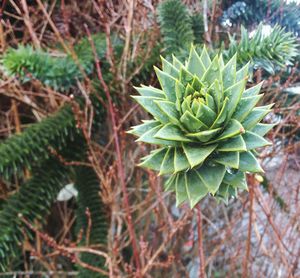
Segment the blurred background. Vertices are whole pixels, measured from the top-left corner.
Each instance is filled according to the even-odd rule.
[[[0,5],[0,277],[200,277],[204,268],[206,277],[300,277],[300,223],[298,215],[300,211],[300,98],[300,69],[299,65],[300,1],[268,0],[224,1],[220,0],[89,0],[85,1],[55,0],[1,0]],[[267,136],[274,144],[260,151],[259,156],[266,175],[249,176],[249,191],[241,193],[238,198],[219,203],[209,197],[200,202],[201,218],[185,204],[177,208],[173,194],[163,191],[162,180],[156,173],[136,166],[140,158],[149,152],[150,146],[135,141],[126,131],[149,116],[129,97],[136,93],[133,87],[141,84],[159,86],[153,70],[153,65],[160,66],[160,54],[170,60],[172,53],[184,62],[191,44],[200,50],[204,43],[212,56],[221,52],[227,62],[236,52],[239,68],[250,61],[249,87],[264,80],[262,104],[275,103],[274,110],[264,121],[278,123]],[[199,247],[205,256],[200,264]]]

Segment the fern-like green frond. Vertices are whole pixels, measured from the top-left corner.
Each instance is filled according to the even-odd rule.
[[[59,91],[64,91],[76,84],[77,80],[81,80],[84,76],[84,74],[89,75],[91,74],[94,68],[94,54],[88,38],[84,38],[73,48],[78,59],[77,61],[74,61],[73,56],[62,53],[54,55],[47,51],[34,49],[30,46],[20,46],[16,49],[10,49],[3,55],[2,62],[5,72],[11,76],[18,76],[23,83],[32,79],[36,79],[45,85],[53,88]],[[105,34],[100,33],[92,37],[95,46],[98,58],[102,61],[104,60],[106,52],[106,39]],[[122,45],[122,41],[116,36],[112,36],[111,40],[115,51],[120,52]]]
[[[85,235],[88,229],[88,219],[86,213],[85,214],[87,208],[89,209],[91,218],[91,227],[89,236],[88,240],[84,235],[83,240],[83,244],[88,243],[92,245],[97,244],[105,244],[107,240],[107,221],[106,217],[104,213],[104,209],[99,192],[100,192],[100,186],[99,181],[95,173],[92,168],[84,167],[77,167],[75,173],[75,186],[78,191],[77,225],[78,229],[83,229]],[[105,259],[95,255],[91,254],[83,253],[81,259],[85,262],[91,265],[99,267],[103,269],[105,264]],[[97,274],[86,269],[80,269],[79,277],[83,278],[94,277],[103,277],[101,274],[97,275]]]
[[[22,132],[21,134],[17,134],[0,143],[0,173],[7,179],[14,173],[22,174],[22,171],[25,167],[29,169],[34,165],[43,161],[49,157],[50,152],[49,147],[56,149],[60,149],[66,144],[66,136],[72,138],[78,131],[75,126],[75,122],[72,111],[71,106],[64,106],[63,108],[53,115],[42,120],[41,122],[33,124]]]
[[[83,76],[79,68],[72,58],[69,56],[62,55],[61,57],[57,57],[53,56],[48,52],[40,50],[35,50],[30,46],[21,46],[16,49],[9,49],[5,54],[3,58],[3,65],[6,72],[9,76],[17,75],[23,83],[32,79],[37,79],[47,86],[54,88],[55,90],[68,89],[75,83],[77,79],[81,79]],[[92,71],[88,63],[86,63],[85,71]]]
[[[49,212],[51,205],[56,198],[61,187],[67,183],[67,169],[57,161],[51,158],[43,163],[41,166],[33,171],[33,177],[20,187],[19,191],[6,200],[6,202],[0,212],[0,271],[6,271],[7,266],[12,258],[18,255],[21,244],[24,238],[24,233],[29,236],[32,234],[30,230],[22,221],[21,217],[23,217],[33,225],[35,220],[42,222],[45,222],[45,217]]]
[[[254,67],[261,67],[273,75],[276,67],[276,66],[282,68],[288,65],[291,65],[293,60],[298,54],[297,46],[298,47],[296,39],[293,34],[289,32],[285,32],[285,30],[279,26],[275,26],[271,31],[269,35],[263,35],[263,26],[260,25],[251,39],[247,30],[242,25],[241,32],[241,38],[239,42],[232,36],[230,36],[230,41],[229,48],[225,55],[228,60],[237,53],[237,62],[242,65],[246,63],[250,60]]]
[[[192,28],[194,35],[195,38],[194,41],[195,44],[200,44],[204,43],[204,38],[203,40],[204,34],[204,30],[203,15],[199,13],[198,13],[191,16],[192,24]]]
[[[166,54],[177,53],[182,49],[189,48],[190,44],[194,41],[193,26],[191,17],[187,8],[180,0],[167,0],[162,2],[158,7],[158,20],[160,27],[160,29],[166,49]]]

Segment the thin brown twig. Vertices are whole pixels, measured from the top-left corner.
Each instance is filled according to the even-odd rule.
[[[249,207],[249,217],[248,228],[246,246],[246,251],[243,263],[243,277],[248,277],[248,262],[250,261],[251,243],[252,226],[253,212],[253,207],[254,197],[253,186],[257,183],[254,176],[253,175],[249,177],[250,182],[249,191],[249,200],[250,198]]]
[[[89,30],[86,26],[86,30],[93,50],[96,64],[96,69],[99,80],[102,86],[109,104],[109,112],[113,128],[114,137],[116,153],[117,157],[117,161],[119,176],[123,194],[124,206],[126,213],[127,224],[129,232],[131,243],[132,241],[133,253],[137,270],[137,277],[141,277],[140,274],[140,264],[138,248],[132,221],[132,217],[130,211],[130,207],[128,195],[126,187],[125,176],[124,169],[122,163],[122,158],[119,140],[117,129],[116,117],[114,108],[110,94],[109,88],[103,78],[100,63],[99,57],[97,55],[94,43]]]
[[[37,229],[26,219],[20,214],[18,216],[24,224],[37,234],[47,245],[51,247],[57,251],[61,254],[67,257],[81,266],[88,269],[98,273],[100,273],[104,275],[108,275],[109,273],[104,270],[97,267],[95,267],[86,263],[82,262],[76,254],[85,252],[98,255],[99,256],[105,257],[108,264],[109,264],[110,260],[107,254],[106,253],[101,251],[83,247],[67,247],[63,245],[59,245],[53,238],[46,234],[42,233]]]
[[[88,207],[87,207],[85,211],[85,214],[87,218],[87,223],[88,223],[86,231],[86,245],[88,246],[90,243],[90,236],[92,225],[91,213]]]
[[[211,44],[211,40],[209,32],[208,23],[208,5],[207,0],[204,0],[203,3],[203,17],[204,29],[204,33],[205,39],[208,44]]]
[[[155,260],[166,246],[166,244],[168,244],[182,226],[186,225],[186,220],[189,218],[190,214],[188,211],[186,214],[182,216],[182,218],[177,221],[176,222],[174,226],[175,228],[168,234],[166,242],[163,242],[156,250],[152,257],[149,259],[147,264],[141,272],[142,273],[142,277],[152,268]]]
[[[135,0],[129,0],[128,3],[128,14],[127,21],[125,27],[125,34],[126,32],[125,40],[125,44],[121,59],[122,63],[122,74],[123,80],[122,84],[123,94],[127,93],[126,92],[126,88],[127,84],[126,85],[127,73],[128,59],[130,48],[131,37],[132,27],[133,16],[134,10]]]
[[[41,47],[40,42],[35,32],[31,22],[30,19],[28,8],[26,0],[21,0],[20,3],[21,1],[22,8],[24,12],[23,16],[24,22],[27,27],[32,40],[36,48],[40,48]]]
[[[7,2],[7,0],[3,0],[2,4],[0,8],[0,39],[1,51],[4,51],[6,44],[4,31],[2,19],[3,15],[3,12]]]
[[[198,248],[200,264],[199,267],[199,278],[204,278],[206,277],[205,270],[205,260],[203,246],[203,240],[202,221],[202,217],[201,206],[202,205],[198,204],[195,210],[196,210],[197,216],[197,223],[198,241]]]

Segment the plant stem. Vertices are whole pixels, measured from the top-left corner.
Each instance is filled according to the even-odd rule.
[[[208,20],[207,16],[208,10],[208,5],[207,0],[204,0],[203,3],[203,17],[204,29],[204,33],[205,39],[208,44],[211,44],[211,40],[208,28]]]
[[[252,175],[249,179],[250,179],[249,194],[250,201],[249,208],[249,216],[248,231],[246,247],[246,253],[244,258],[243,267],[243,277],[248,277],[248,262],[250,258],[251,244],[251,236],[252,224],[253,206],[254,194],[253,187],[255,183],[255,179]]]
[[[204,278],[206,277],[205,272],[205,260],[203,248],[203,243],[202,224],[202,219],[201,206],[199,203],[197,207],[196,206],[197,218],[197,222],[198,240],[198,246],[200,263],[199,272],[199,278]]]
[[[97,75],[105,93],[106,97],[108,101],[109,112],[113,128],[113,135],[114,139],[117,158],[117,164],[119,176],[123,194],[124,206],[126,213],[126,215],[128,230],[131,242],[132,242],[133,254],[135,260],[137,271],[137,277],[140,277],[140,271],[141,267],[140,264],[138,248],[134,231],[131,213],[130,212],[130,206],[129,201],[128,194],[125,181],[125,175],[123,166],[122,159],[120,144],[118,134],[118,129],[115,112],[109,89],[103,78],[102,72],[101,70],[100,61],[97,55],[94,43],[91,36],[90,31],[86,28],[92,48],[94,53],[96,65]]]

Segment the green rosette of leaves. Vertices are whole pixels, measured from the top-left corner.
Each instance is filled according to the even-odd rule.
[[[187,200],[192,208],[204,197],[209,193],[218,199],[227,202],[229,197],[236,196],[238,189],[248,190],[245,176],[246,172],[264,172],[255,156],[255,149],[271,144],[263,136],[272,128],[272,124],[259,123],[271,110],[272,105],[255,107],[262,97],[260,93],[261,83],[248,89],[246,87],[248,76],[248,64],[237,71],[236,64],[236,55],[224,65],[222,55],[216,55],[212,61],[205,47],[204,47],[200,56],[192,45],[188,59],[183,65],[174,55],[172,63],[162,58],[162,70],[155,68],[161,89],[150,86],[144,86],[136,88],[140,95],[133,97],[141,106],[153,116],[153,120],[146,120],[140,125],[133,127],[129,132],[139,137],[137,141],[160,146],[142,159],[140,166],[159,171],[159,175],[170,175],[165,184],[165,190],[175,191],[178,205]]]

